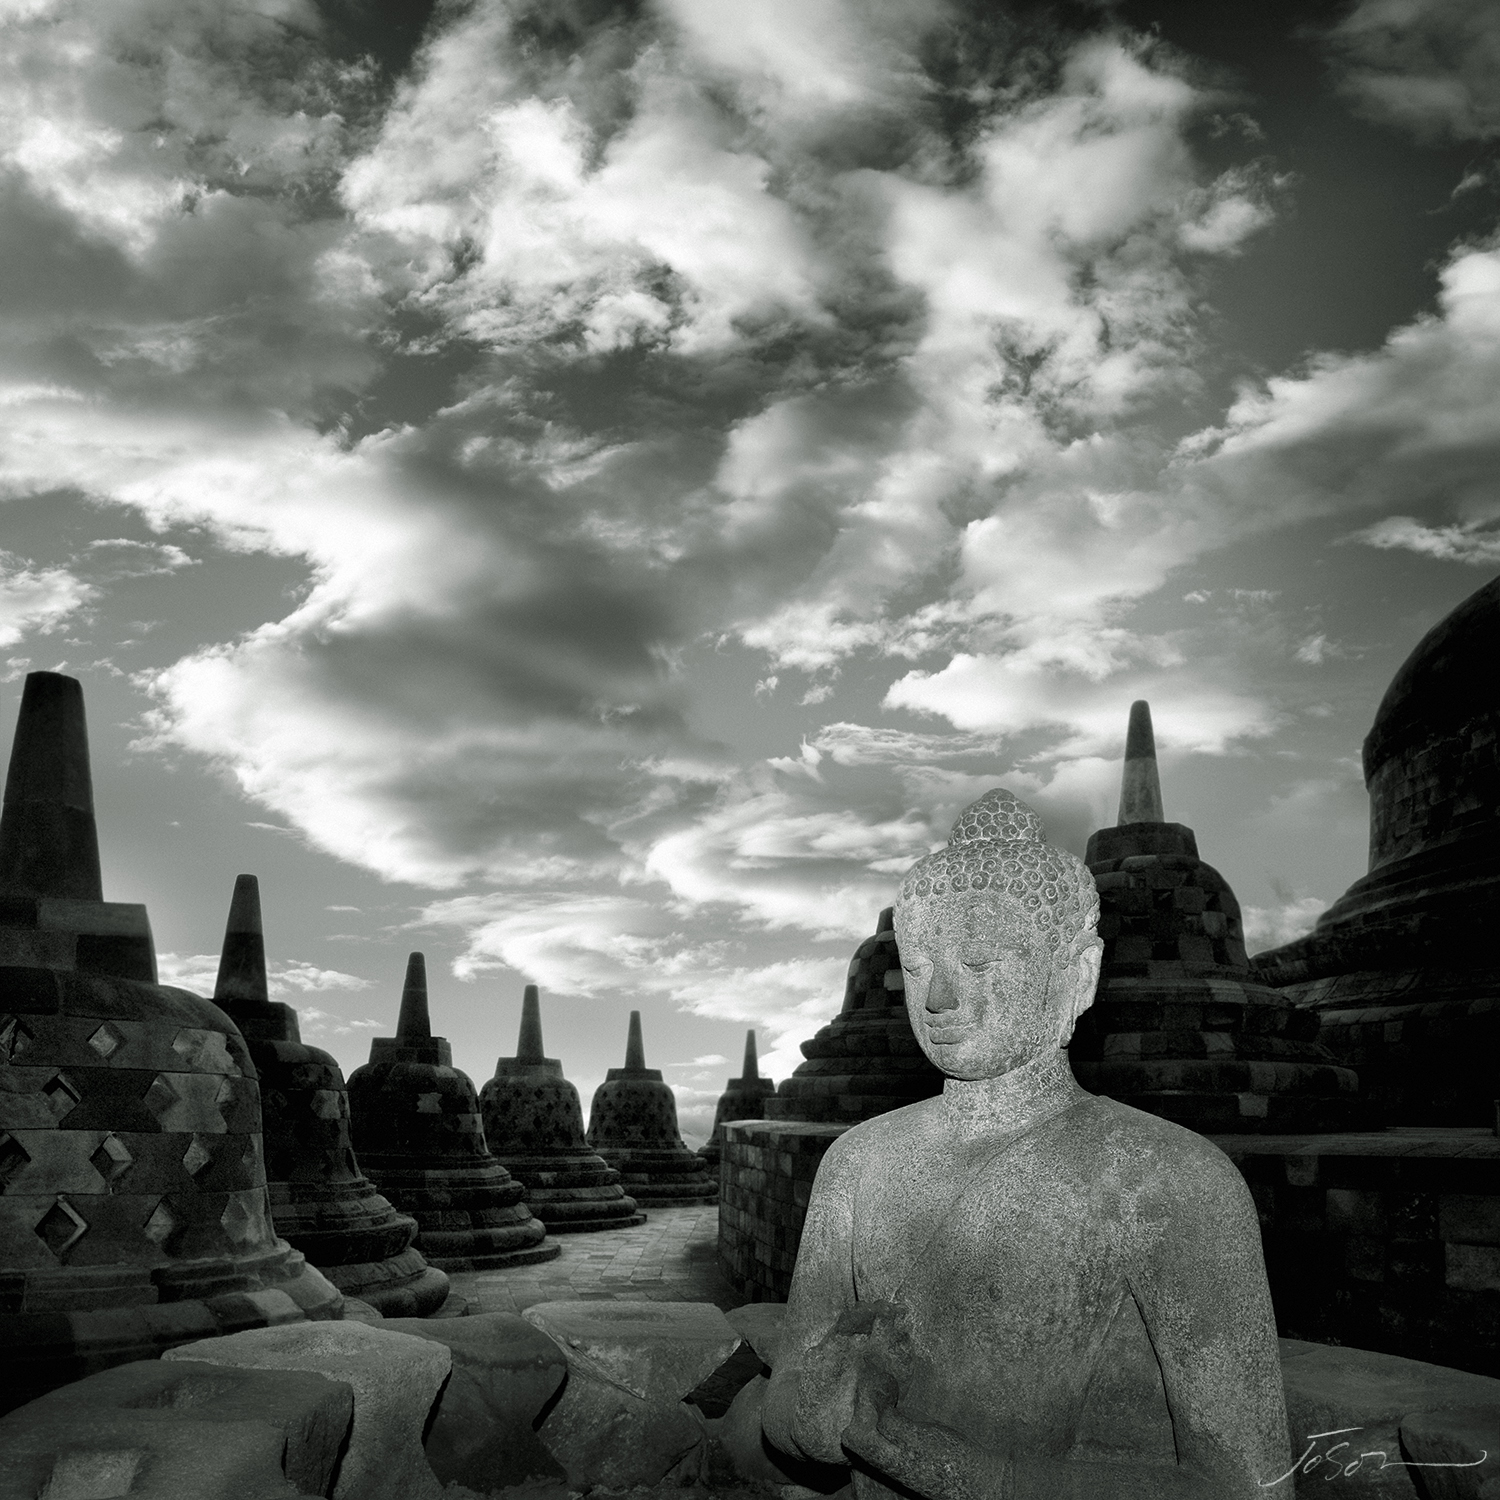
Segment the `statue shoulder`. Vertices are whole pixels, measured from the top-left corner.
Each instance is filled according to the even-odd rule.
[[[840,1176],[852,1175],[885,1161],[906,1161],[911,1151],[941,1127],[936,1116],[941,1099],[927,1099],[886,1112],[855,1124],[841,1134],[826,1151],[820,1171]]]
[[[1148,1191],[1154,1184],[1165,1207],[1198,1208],[1204,1201],[1230,1199],[1237,1203],[1250,1204],[1250,1194],[1242,1176],[1228,1156],[1208,1138],[1188,1128],[1104,1096],[1098,1096],[1087,1128],[1096,1164],[1120,1181]]]

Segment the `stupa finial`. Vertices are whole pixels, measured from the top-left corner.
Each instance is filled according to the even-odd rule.
[[[1137,823],[1161,823],[1165,821],[1159,778],[1152,721],[1148,701],[1138,700],[1131,705],[1128,727],[1117,824],[1121,826]]]
[[[214,994],[215,1002],[265,1002],[269,1000],[261,911],[257,877],[250,873],[237,876],[227,922]]]
[[[524,987],[522,1013],[516,1055],[516,1061],[524,1063],[539,1063],[545,1060],[538,985],[529,984]]]
[[[646,1069],[640,1015],[638,1010],[630,1011],[626,1053],[624,1065],[626,1069]]]
[[[100,902],[103,898],[83,694],[78,679],[51,672],[33,672],[26,677],[15,733],[0,819],[0,894],[42,898],[60,898]]]
[[[747,1030],[741,1078],[745,1080],[759,1080],[756,1036],[754,1029]]]
[[[424,953],[412,952],[409,956],[397,1025],[396,1036],[399,1041],[426,1040],[432,1037],[430,1023]]]

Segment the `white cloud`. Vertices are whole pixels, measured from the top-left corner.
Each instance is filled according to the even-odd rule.
[[[58,628],[96,597],[96,589],[64,567],[40,568],[0,551],[0,648],[14,647],[29,633],[45,634]]]
[[[1270,906],[1246,906],[1242,910],[1246,948],[1251,955],[1282,945],[1310,932],[1329,903],[1317,897],[1287,895]]]
[[[1370,116],[1410,127],[1422,134],[1472,139],[1492,139],[1500,135],[1500,14],[1490,0],[1361,0],[1324,38],[1336,60],[1345,92]]]
[[[269,998],[289,1002],[296,995],[362,991],[371,987],[372,982],[357,976],[295,960],[270,960],[267,965],[267,983]],[[158,953],[158,972],[161,983],[184,988],[201,995],[212,996],[217,980],[220,958],[217,954],[180,955],[173,952]],[[317,1009],[297,1007],[299,1014],[327,1027],[373,1027],[379,1023],[364,1021],[348,1022]]]
[[[1486,565],[1500,561],[1500,532],[1496,531],[1494,521],[1473,521],[1443,526],[1426,525],[1410,516],[1390,516],[1356,533],[1351,539],[1384,550],[1400,549],[1444,560]]]

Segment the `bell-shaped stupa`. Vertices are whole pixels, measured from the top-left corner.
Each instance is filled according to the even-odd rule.
[[[575,1086],[563,1077],[560,1060],[544,1057],[538,986],[525,986],[516,1056],[498,1058],[494,1077],[484,1085],[480,1097],[486,1139],[491,1152],[522,1185],[528,1206],[550,1233],[594,1231],[633,1227],[647,1219],[620,1185],[622,1176],[590,1147],[585,1134],[580,1096]]]
[[[0,820],[0,1412],[101,1368],[157,1355],[176,1344],[242,1329],[342,1314],[342,1294],[275,1232],[262,1154],[260,1088],[241,1033],[219,1007],[184,990],[157,984],[154,948],[145,907],[103,901],[82,690],[73,678],[39,671],[26,678]]]
[[[860,944],[850,962],[841,1012],[800,1047],[806,1059],[764,1104],[766,1119],[855,1123],[942,1092],[943,1075],[920,1050],[907,1014],[902,970],[893,924],[893,907],[880,911],[876,932]]]
[[[395,1038],[372,1038],[370,1061],[349,1076],[348,1087],[354,1142],[362,1167],[381,1193],[419,1223],[417,1246],[431,1264],[445,1270],[486,1269],[554,1259],[561,1247],[545,1238],[545,1226],[525,1207],[522,1187],[487,1150],[477,1094],[468,1075],[453,1067],[450,1042],[431,1035],[424,955],[414,952],[409,958]]]
[[[276,1230],[345,1294],[365,1301],[387,1316],[426,1316],[443,1304],[450,1290],[447,1275],[428,1264],[412,1243],[418,1230],[414,1219],[398,1212],[361,1173],[353,1150],[346,1083],[337,1062],[326,1052],[302,1043],[296,1010],[269,997],[258,881],[254,875],[237,876],[213,999],[238,1025],[259,1076],[262,1106],[264,1157]]]
[[[1383,1124],[1455,1127],[1494,1126],[1500,1051],[1500,974],[1491,925],[1500,906],[1500,596],[1498,577],[1463,601],[1422,639],[1390,683],[1363,747],[1363,769],[1370,800],[1369,871],[1320,917],[1311,934],[1254,958],[1257,975],[1321,1020],[1320,1039],[1359,1072],[1363,1092]]]
[[[776,1093],[774,1081],[759,1076],[755,1030],[747,1030],[741,1077],[727,1079],[726,1091],[718,1099],[711,1137],[698,1153],[715,1173],[719,1169],[722,1147],[722,1129],[725,1124],[743,1120],[757,1120],[765,1118],[765,1102]]]
[[[593,1096],[586,1140],[612,1166],[621,1171],[624,1189],[640,1204],[681,1204],[709,1203],[717,1199],[717,1182],[701,1158],[687,1148],[681,1139],[674,1096],[659,1070],[646,1068],[639,1011],[631,1011],[624,1067],[610,1069]]]
[[[1076,1076],[1085,1087],[1202,1132],[1320,1132],[1358,1128],[1364,1121],[1355,1076],[1316,1042],[1316,1019],[1258,980],[1247,963],[1239,904],[1223,876],[1200,859],[1192,829],[1165,821],[1149,706],[1138,700],[1130,712],[1118,825],[1092,834],[1085,857],[1099,890],[1104,958],[1095,1002],[1080,1018],[1069,1050]]]

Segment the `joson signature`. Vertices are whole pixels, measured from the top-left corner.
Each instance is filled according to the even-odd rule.
[[[1391,1467],[1424,1468],[1448,1467],[1452,1468],[1475,1467],[1485,1462],[1488,1456],[1486,1449],[1478,1460],[1464,1463],[1414,1463],[1401,1460],[1389,1460],[1386,1450],[1366,1450],[1351,1458],[1340,1450],[1352,1450],[1353,1446],[1347,1439],[1329,1446],[1323,1454],[1315,1451],[1320,1440],[1364,1430],[1358,1426],[1307,1435],[1308,1446],[1304,1452],[1283,1475],[1274,1480],[1262,1480],[1258,1482],[1261,1488],[1273,1487],[1289,1479],[1300,1470],[1305,1474],[1312,1474],[1320,1465],[1328,1464],[1331,1470],[1322,1477],[1327,1481],[1354,1475],[1366,1460],[1380,1459],[1379,1469]]]

